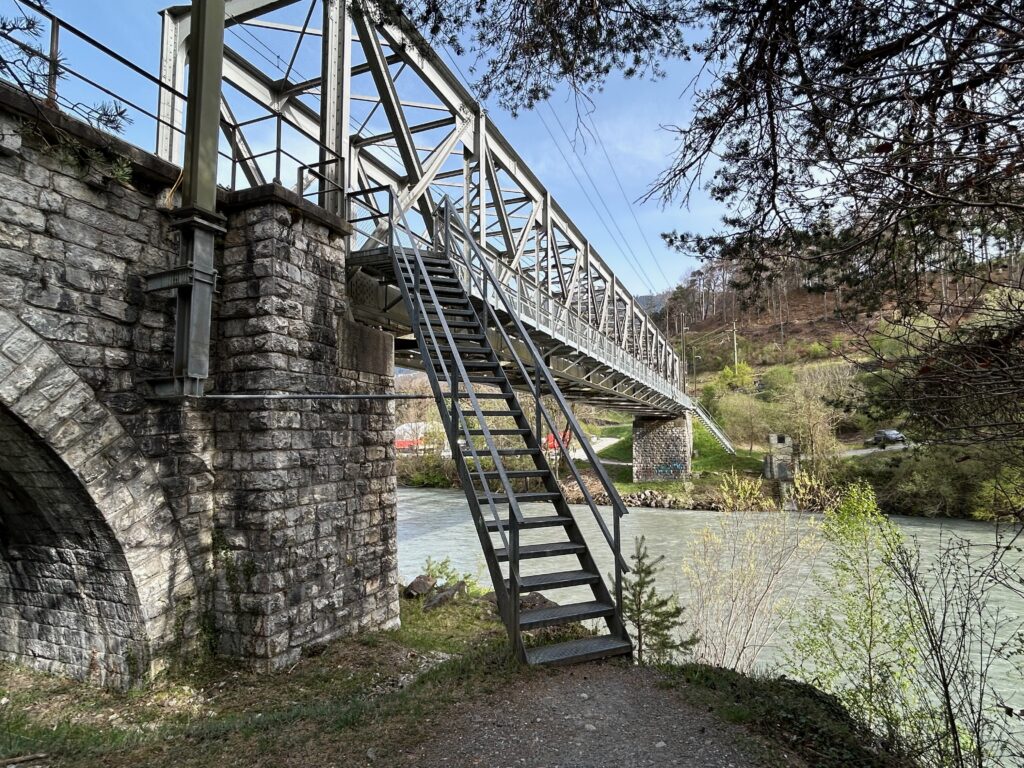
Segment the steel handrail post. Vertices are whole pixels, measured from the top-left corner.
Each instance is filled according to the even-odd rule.
[[[236,157],[236,149],[238,146],[238,128],[237,124],[231,124],[232,140],[232,157],[230,183],[232,191],[236,190],[237,178],[237,170],[238,160]]]
[[[59,61],[59,47],[60,21],[54,16],[50,16],[51,25],[49,47],[47,81],[47,102],[52,105],[56,105],[58,93]]]
[[[279,112],[276,116],[276,132],[275,175],[274,181],[279,184],[281,183],[281,165],[282,137],[282,116]]]

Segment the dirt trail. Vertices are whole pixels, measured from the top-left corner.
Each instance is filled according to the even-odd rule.
[[[470,767],[582,768],[670,766],[685,768],[759,768],[768,764],[756,756],[764,750],[743,728],[723,723],[714,716],[685,704],[677,693],[660,685],[656,671],[606,663],[567,667],[516,682],[511,689],[482,696],[471,706],[461,705],[433,737],[406,755],[407,763],[421,768]]]

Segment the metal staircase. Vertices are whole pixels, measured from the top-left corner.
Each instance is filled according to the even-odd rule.
[[[633,648],[621,617],[622,574],[628,570],[620,551],[619,520],[625,509],[530,336],[514,312],[476,243],[446,200],[433,217],[431,243],[411,232],[402,214],[389,213],[392,224],[388,248],[395,277],[408,310],[416,342],[439,409],[493,583],[498,608],[517,656],[529,664],[569,663],[631,653]],[[538,437],[548,429],[573,479],[579,482],[599,530],[614,559],[614,596],[604,581],[587,540],[563,494]],[[568,452],[569,434],[584,448],[612,503],[610,528],[583,482]],[[524,637],[524,631],[598,618],[606,631],[572,640],[544,644],[545,633]],[[570,588],[588,588],[591,599],[521,610],[521,594]],[[510,377],[531,394],[532,423]],[[555,403],[554,414],[543,404],[540,395]],[[500,361],[494,346],[500,344],[505,362]]]

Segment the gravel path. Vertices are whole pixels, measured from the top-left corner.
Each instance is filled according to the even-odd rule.
[[[752,756],[760,751],[752,736],[739,727],[723,723],[713,715],[687,706],[674,691],[658,686],[657,672],[618,664],[590,664],[561,668],[548,674],[531,676],[509,689],[480,697],[474,708],[461,708],[407,759],[419,768],[470,767],[584,768],[668,766],[687,768],[758,768],[766,764]],[[521,713],[515,725],[507,725]]]

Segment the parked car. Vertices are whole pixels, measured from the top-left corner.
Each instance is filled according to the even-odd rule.
[[[883,449],[888,445],[906,443],[906,437],[900,432],[894,429],[886,429],[876,431],[872,438],[865,441],[865,447],[877,446]]]

